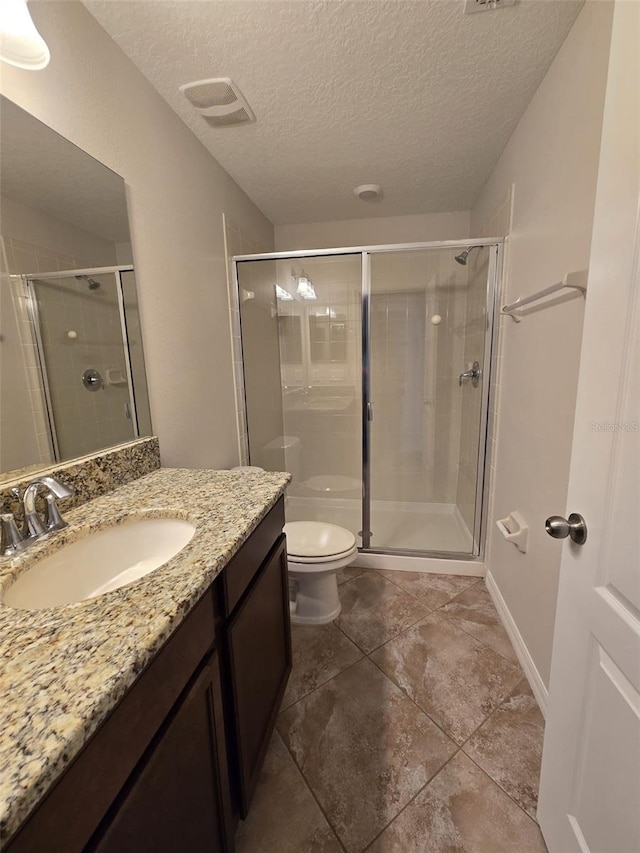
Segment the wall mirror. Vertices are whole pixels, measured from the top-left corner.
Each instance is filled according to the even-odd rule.
[[[0,474],[2,480],[152,434],[124,181],[121,177],[3,96],[0,103]]]

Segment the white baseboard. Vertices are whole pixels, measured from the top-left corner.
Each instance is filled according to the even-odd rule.
[[[486,577],[486,565],[480,560],[461,560],[414,556],[407,556],[388,554],[369,554],[359,553],[352,566],[369,569],[403,571],[409,572],[449,574],[480,577]]]
[[[546,719],[548,702],[548,690],[533,660],[502,595],[490,571],[486,575],[486,586],[508,635],[527,678],[543,715]]]

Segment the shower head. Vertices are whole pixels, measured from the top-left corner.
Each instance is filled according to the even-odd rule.
[[[482,246],[471,246],[464,250],[459,254],[455,256],[454,260],[461,265],[466,266],[467,264],[468,257],[471,251],[478,248],[482,248]]]
[[[75,278],[80,281],[81,280],[86,281],[88,285],[88,290],[96,290],[101,287],[100,283],[94,279],[86,275],[76,275]]]

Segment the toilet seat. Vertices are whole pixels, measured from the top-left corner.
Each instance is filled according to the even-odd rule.
[[[355,553],[357,549],[355,536],[349,531],[339,526],[323,522],[307,521],[285,523],[284,530],[287,537],[287,549],[289,557],[292,561],[302,563],[320,563],[342,559]]]
[[[313,570],[313,566],[322,566],[326,564],[332,564],[336,562],[352,558],[357,552],[357,547],[355,546],[351,549],[339,554],[333,555],[326,557],[313,558],[303,557],[287,552],[287,556],[289,561],[301,566],[309,566],[309,570]]]

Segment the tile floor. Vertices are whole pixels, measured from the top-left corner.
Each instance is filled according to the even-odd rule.
[[[334,623],[320,627],[293,627],[294,664],[275,733],[249,816],[236,833],[237,853],[467,853],[543,853],[547,850],[535,820],[544,721],[481,578],[347,569],[339,573],[342,613]]]

